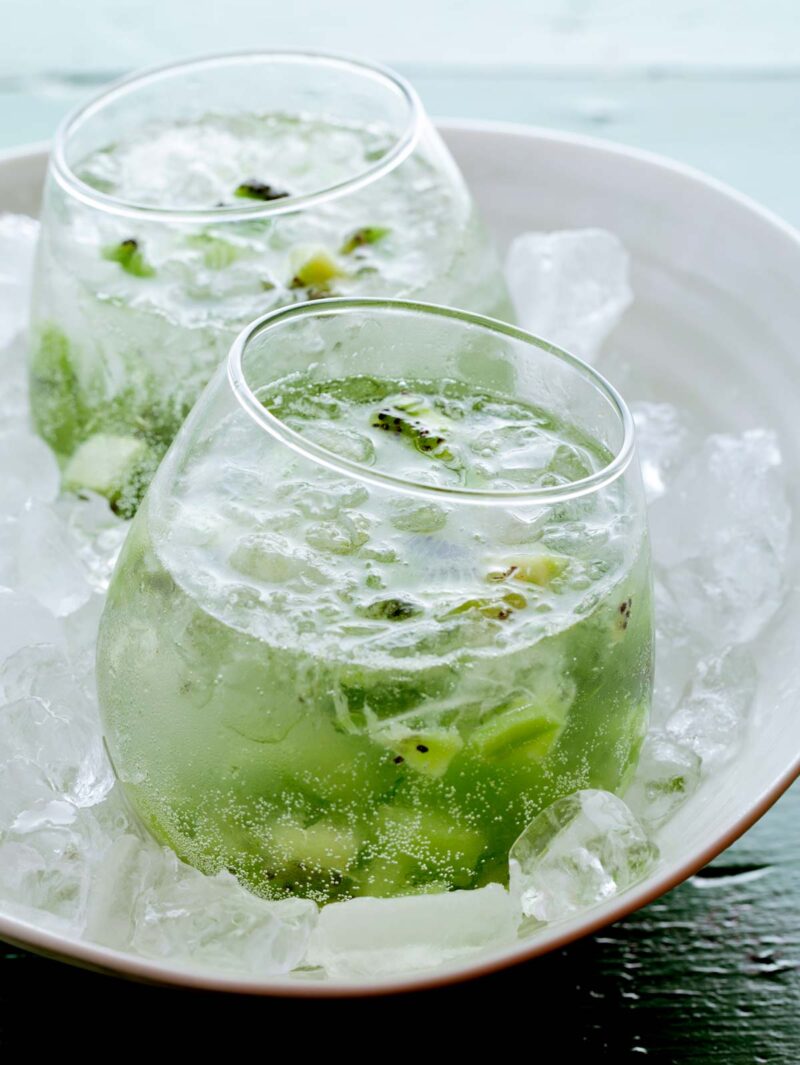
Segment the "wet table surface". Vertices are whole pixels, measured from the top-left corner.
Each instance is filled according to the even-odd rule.
[[[343,1054],[371,1046],[411,1055],[428,1048],[454,1049],[484,1036],[503,1058],[547,1052],[547,1060],[640,1060],[686,1063],[799,1063],[800,1051],[800,787],[797,783],[745,836],[697,876],[630,918],[555,954],[475,982],[422,994],[354,1002],[309,1002],[236,999],[137,985],[79,970],[0,944],[0,1048],[44,1046],[48,1036],[76,1049],[91,1025],[114,1018],[117,1028],[108,1045],[110,1051],[143,1033],[157,1032],[153,1045],[211,1048],[215,1033],[222,1036],[231,1054],[291,1047],[305,1056],[318,1044]],[[629,69],[538,69],[527,65],[451,64],[447,69],[428,61],[398,64],[415,82],[432,114],[518,121],[588,132],[673,155],[741,188],[796,223],[800,223],[800,110],[797,106],[800,68],[790,65],[751,68],[642,66]],[[66,74],[61,63],[45,76],[28,69],[0,78],[0,148],[47,138],[63,112],[97,83],[117,72],[117,66]],[[32,1027],[31,1006],[38,1010],[43,1022]]]

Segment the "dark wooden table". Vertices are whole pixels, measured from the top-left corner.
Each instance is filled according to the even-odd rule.
[[[320,1045],[326,1055],[447,1053],[450,1059],[461,1045],[502,1060],[562,1062],[639,1061],[734,1065],[764,1062],[799,1065],[800,1049],[800,785],[796,785],[747,835],[696,877],[622,923],[555,954],[473,983],[422,994],[356,1002],[315,1002],[238,999],[136,985],[68,967],[0,944],[0,1049],[105,1055],[139,1046],[179,1048],[182,1060],[193,1050],[210,1050],[219,1039],[227,1056],[293,1054],[306,1059]],[[800,222],[800,116],[797,71],[643,71],[627,74],[550,72],[486,67],[444,68],[407,68],[432,113],[522,121],[594,133],[672,154],[742,188],[796,222]],[[47,84],[0,83],[0,145],[49,136],[56,119],[92,79],[54,75]]]
[[[108,1052],[142,1038],[151,1039],[153,1048],[178,1045],[183,1053],[210,1048],[219,1038],[234,1057],[260,1046],[265,1058],[292,1044],[303,1058],[322,1046],[325,1053],[400,1052],[413,1060],[423,1048],[455,1051],[477,1045],[496,1048],[498,1059],[557,1062],[640,1061],[705,1065],[797,1064],[800,1060],[800,851],[796,832],[800,817],[800,785],[795,785],[747,835],[690,881],[624,921],[559,952],[480,980],[425,993],[359,1001],[309,1001],[240,998],[133,984],[0,946],[0,1050],[75,1045],[95,1023],[114,1026]],[[31,1010],[41,1010],[41,1030],[31,1018]]]

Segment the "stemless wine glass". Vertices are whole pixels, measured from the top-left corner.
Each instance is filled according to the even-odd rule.
[[[506,879],[508,848],[542,807],[577,788],[623,789],[632,774],[646,727],[652,686],[652,617],[646,516],[630,415],[617,393],[591,368],[542,340],[498,321],[433,305],[355,298],[318,301],[271,312],[241,334],[174,441],[133,523],[111,584],[98,644],[99,692],[110,755],[133,805],[156,836],[205,872],[227,867],[255,892],[271,898],[296,893],[317,899],[467,888]]]
[[[411,86],[389,70],[333,56],[273,52],[217,56],[162,68],[123,80],[69,117],[57,133],[46,189],[32,309],[31,402],[35,425],[62,461],[66,488],[88,488],[106,495],[120,513],[132,513],[164,450],[240,328],[270,308],[327,295],[416,295],[508,318],[511,312],[501,274],[460,173],[425,114]]]

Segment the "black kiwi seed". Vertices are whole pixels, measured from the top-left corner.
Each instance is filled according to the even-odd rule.
[[[242,183],[235,189],[234,193],[235,197],[256,199],[264,201],[269,201],[282,198],[289,196],[288,192],[274,187],[255,179],[251,179]]]

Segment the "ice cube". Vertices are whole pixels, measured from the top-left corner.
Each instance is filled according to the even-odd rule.
[[[0,664],[22,648],[39,643],[50,643],[63,646],[64,640],[63,630],[58,621],[31,596],[23,593],[0,587]]]
[[[37,694],[28,694],[0,707],[0,764],[6,777],[14,767],[27,767],[31,781],[40,780],[46,785],[46,793],[36,783],[36,794],[31,801],[65,800],[78,807],[89,807],[102,802],[113,786],[114,778],[103,744],[99,721],[94,711],[80,706],[81,695],[77,693],[70,704],[49,703],[41,691],[51,677],[43,671],[33,688]],[[0,791],[0,808],[17,815],[25,809],[24,787],[11,788],[6,778]]]
[[[611,898],[643,878],[658,858],[658,850],[628,806],[618,797],[606,791],[588,789],[576,792],[551,804],[532,821],[512,846],[510,853],[510,875],[511,893],[519,898],[523,914],[542,922],[552,922],[562,920]]]
[[[15,427],[27,429],[29,417],[28,403],[27,354],[27,338],[21,334],[5,346],[0,343],[0,420],[5,430]],[[5,476],[9,475],[7,467]]]
[[[72,666],[64,647],[51,644],[33,644],[22,647],[0,665],[0,702],[11,702],[29,696],[39,697],[49,708],[55,703],[57,708],[69,708],[70,712],[83,712],[85,704],[90,700],[94,690],[93,685],[89,688],[85,677],[79,678]]]
[[[0,519],[18,516],[29,501],[53,502],[58,494],[60,482],[59,468],[53,453],[47,445],[22,423],[0,432],[0,511]]]
[[[655,645],[655,672],[652,711],[652,719],[656,722],[661,722],[674,710],[693,676],[699,656],[706,650],[710,650],[701,637],[691,631],[671,594],[660,579],[656,578],[654,582],[654,605],[656,636]]]
[[[43,806],[57,797],[44,772],[34,763],[23,757],[5,752],[0,767],[2,771],[2,788],[0,788],[0,838],[14,826],[19,817],[29,811]],[[6,707],[0,718],[0,738],[4,739],[2,726]]]
[[[182,963],[265,976],[289,971],[301,961],[318,914],[316,905],[308,900],[265,901],[248,892],[226,871],[211,878],[182,863],[172,852],[151,842],[127,833],[116,840],[95,872],[90,895],[86,936],[106,945],[122,949],[132,949],[145,956]]]
[[[745,643],[757,635],[781,603],[785,588],[784,567],[789,535],[790,513],[781,472],[781,455],[774,432],[753,429],[738,435],[713,435],[682,467],[669,490],[654,502],[649,516],[655,562],[662,578],[691,629],[721,647],[731,643]]]
[[[306,957],[306,964],[322,967],[329,976],[340,977],[376,976],[433,968],[514,940],[519,913],[509,893],[500,884],[491,884],[477,890],[417,895],[389,899],[364,897],[327,905],[321,911],[318,925],[312,935]]]
[[[103,845],[103,835],[91,811],[75,811],[73,819],[64,818],[63,813],[48,818],[41,807],[38,816],[30,815],[22,820],[21,824],[0,836],[0,896],[4,908],[10,903],[20,905],[35,911],[34,921],[41,924],[45,913],[65,920],[67,930],[77,935],[84,926],[93,859]],[[67,803],[53,803],[52,811],[66,809]]]
[[[327,422],[304,424],[296,426],[303,436],[336,455],[349,461],[365,465],[374,465],[376,458],[374,446],[369,437],[349,427],[343,427]]]
[[[73,669],[76,676],[89,682],[92,693],[95,689],[94,674],[95,654],[99,623],[105,603],[105,595],[94,593],[84,606],[63,619],[63,628],[65,635],[68,655]]]
[[[703,659],[698,665],[696,678],[678,708],[667,720],[666,729],[673,740],[692,751],[702,760],[704,772],[727,763],[737,751],[747,726],[750,711],[755,695],[757,676],[753,660],[747,649],[735,646]]]
[[[39,504],[33,504],[25,509],[19,518],[17,556],[19,580],[18,587],[34,596],[45,608],[58,617],[70,614],[85,604],[93,593],[83,566],[70,549],[68,529],[54,508]]]
[[[506,278],[520,325],[538,335],[591,362],[632,301],[632,295],[628,279],[628,256],[617,237],[601,228],[547,233],[531,232],[522,234],[513,241],[506,262]]]
[[[29,216],[6,213],[0,216],[0,348],[8,343],[26,326],[34,255],[39,228],[39,222]]]
[[[447,514],[443,508],[434,503],[428,503],[410,498],[400,498],[392,501],[390,523],[396,528],[403,531],[425,534],[433,533],[445,527],[447,520]]]
[[[356,512],[352,514],[343,514],[335,520],[317,522],[308,526],[305,533],[306,543],[316,550],[337,555],[349,555],[354,553],[369,540],[369,520],[362,514]]]
[[[485,515],[477,515],[479,527],[485,529],[487,535],[493,540],[504,545],[515,546],[532,542],[540,538],[550,515],[547,509],[540,506],[529,511],[498,508],[502,512],[495,514],[493,510]]]
[[[665,492],[680,463],[686,458],[695,440],[684,414],[672,405],[665,403],[640,402],[631,404],[636,430],[637,446],[647,501],[652,502]]]
[[[625,795],[625,802],[642,823],[650,827],[656,827],[670,818],[676,811],[695,791],[700,781],[701,760],[695,752],[675,742],[670,736],[659,730],[652,730],[646,737],[633,781]]]
[[[11,588],[16,581],[16,560],[15,556],[17,539],[16,522],[13,518],[4,520],[0,517],[0,587]]]
[[[57,510],[68,532],[70,552],[81,564],[85,578],[94,590],[100,592],[107,590],[108,584],[130,524],[113,513],[104,497],[84,491],[80,497],[70,495],[58,501]]]

